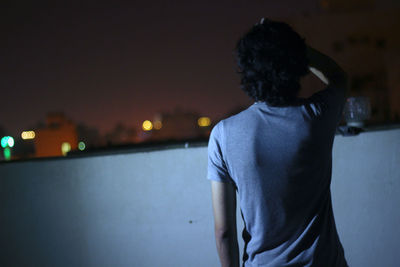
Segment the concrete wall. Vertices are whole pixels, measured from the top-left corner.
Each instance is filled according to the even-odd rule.
[[[213,235],[213,223],[209,182],[206,178],[207,160],[207,146],[193,148],[185,148],[125,154],[6,163],[0,165],[0,266],[141,266],[206,267],[219,266]],[[332,199],[337,226],[349,265],[353,267],[398,266],[398,248],[400,237],[400,170],[400,129],[383,131],[367,132],[355,137],[336,136],[333,153]],[[243,227],[240,218],[239,233]]]

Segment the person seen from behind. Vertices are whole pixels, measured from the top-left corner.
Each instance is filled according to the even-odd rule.
[[[236,219],[236,205],[239,205],[244,223],[242,236],[245,245],[243,253],[242,266],[285,267],[294,266],[321,267],[348,267],[343,249],[336,227],[333,213],[330,187],[332,168],[332,148],[336,129],[341,119],[346,97],[348,82],[347,74],[334,60],[306,44],[304,39],[287,24],[263,18],[238,40],[235,50],[235,54],[241,78],[241,87],[254,102],[251,106],[240,112],[218,122],[212,129],[208,144],[208,166],[207,177],[211,182],[211,187],[216,244],[221,266],[240,266]],[[315,75],[327,86],[323,89],[306,98],[299,97],[300,85],[300,78],[308,74]]]

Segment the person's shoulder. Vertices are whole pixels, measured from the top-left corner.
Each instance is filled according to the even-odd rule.
[[[234,125],[239,126],[240,124],[240,122],[248,120],[252,115],[251,112],[251,107],[253,106],[249,106],[247,107],[242,109],[238,111],[233,114],[231,114],[218,122],[221,123],[221,128],[229,127]]]
[[[239,128],[243,128],[254,116],[252,108],[253,104],[249,106],[238,110],[234,113],[222,118],[217,122],[216,122],[211,131],[211,135],[215,137],[218,137],[227,133],[236,131]]]

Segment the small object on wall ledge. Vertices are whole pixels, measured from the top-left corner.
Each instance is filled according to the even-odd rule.
[[[342,116],[343,115],[348,127],[364,128],[365,122],[371,118],[371,106],[369,97],[361,96],[357,96],[355,97],[347,97]]]
[[[336,133],[338,133],[344,136],[353,136],[357,135],[361,132],[362,132],[366,131],[362,128],[350,126],[345,125],[343,126],[338,126],[336,130]]]

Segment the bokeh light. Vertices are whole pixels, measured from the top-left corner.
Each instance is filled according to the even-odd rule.
[[[9,147],[5,147],[7,148],[4,148],[4,156],[5,160],[10,160],[11,158],[11,151]]]
[[[151,121],[147,120],[145,120],[142,125],[142,129],[145,131],[149,131],[152,130],[153,126]]]
[[[154,122],[154,129],[159,130],[162,128],[162,122],[158,120]]]
[[[61,146],[61,150],[63,155],[65,156],[71,149],[71,147],[70,143],[66,142],[63,142]]]
[[[78,144],[78,149],[82,151],[83,150],[87,147],[86,146],[84,142],[82,141],[81,140]]]
[[[4,149],[8,144],[8,136],[4,136],[1,140],[1,145]]]
[[[13,147],[14,145],[14,141],[13,137],[9,136],[4,136],[1,140],[1,146],[4,148],[8,147],[6,146],[10,147]]]
[[[198,125],[201,127],[206,127],[210,125],[211,123],[211,121],[209,117],[200,117],[198,120]]]
[[[35,137],[35,132],[33,131],[23,131],[21,134],[21,138],[25,140],[30,139],[34,139]]]
[[[14,145],[14,141],[13,137],[10,136],[8,139],[8,145],[9,147],[13,147]]]

